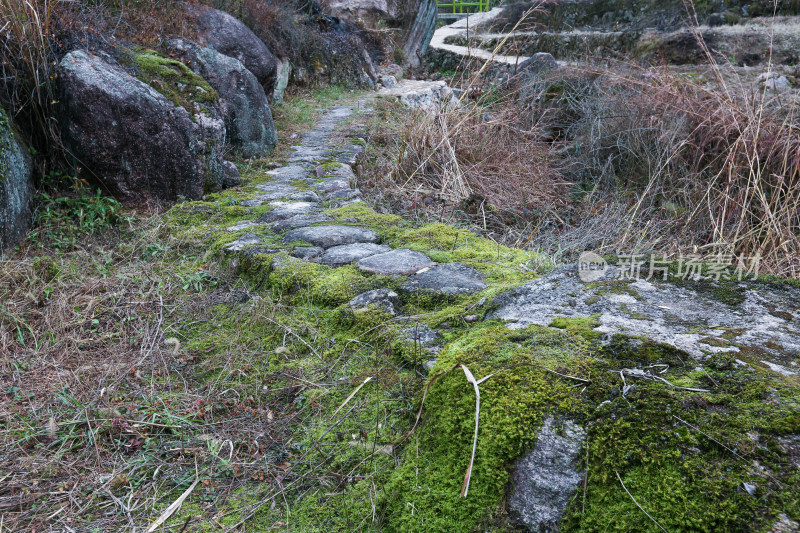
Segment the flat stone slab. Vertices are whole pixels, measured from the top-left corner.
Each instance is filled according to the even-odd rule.
[[[281,232],[293,229],[305,227],[320,223],[329,222],[335,220],[333,216],[318,214],[313,214],[309,215],[296,215],[286,219],[273,223],[271,229],[276,232]]]
[[[276,182],[272,183],[262,184],[255,187],[259,190],[264,192],[268,194],[282,194],[283,196],[287,196],[298,191],[296,187],[280,182]]]
[[[289,218],[298,215],[305,215],[313,213],[319,209],[319,205],[315,202],[272,202],[269,204],[275,208],[270,211],[263,214],[258,220],[266,223]]]
[[[398,294],[389,289],[376,289],[361,294],[350,301],[348,305],[355,310],[365,310],[372,306],[376,306],[392,315],[396,314],[394,304],[398,298]]]
[[[304,146],[293,146],[293,154],[289,159],[289,161],[296,162],[315,162],[319,160],[324,159],[330,156],[330,151],[326,149],[322,149]]]
[[[234,232],[249,228],[254,226],[258,226],[263,225],[258,222],[254,220],[246,220],[235,223],[237,224],[226,228],[226,230],[230,232]]]
[[[330,193],[341,190],[350,189],[350,185],[349,180],[342,178],[327,178],[320,182],[313,185],[316,189],[323,193]]]
[[[284,242],[300,241],[304,241],[316,246],[320,246],[327,249],[336,246],[348,244],[363,243],[378,243],[381,237],[374,231],[367,228],[353,226],[333,225],[329,226],[320,226],[299,228],[289,231],[284,237]]]
[[[246,207],[257,207],[262,205],[268,201],[270,201],[269,197],[263,196],[259,196],[252,199],[246,200],[242,200],[240,203],[241,206]]]
[[[348,188],[346,189],[341,189],[327,195],[325,200],[350,200],[361,197],[361,191],[357,189],[352,189]]]
[[[262,238],[260,236],[253,234],[246,234],[237,240],[230,243],[225,247],[226,250],[234,252],[239,251],[246,247],[255,245],[261,242]]]
[[[315,262],[319,261],[323,257],[324,249],[320,247],[313,246],[311,247],[297,247],[293,250],[291,255],[297,258]]]
[[[404,289],[410,291],[417,291],[422,290],[451,295],[465,294],[479,291],[484,289],[488,286],[483,282],[483,274],[476,269],[460,263],[447,263],[435,267],[425,272],[417,274],[410,278]]]
[[[389,246],[370,243],[357,243],[355,244],[342,245],[332,247],[327,250],[321,260],[322,263],[333,267],[342,266],[376,254],[388,252],[392,249]]]
[[[294,201],[311,202],[319,202],[320,198],[318,194],[312,191],[300,191],[289,196],[289,199]]]
[[[423,253],[407,249],[397,249],[392,251],[368,257],[359,261],[358,264],[359,269],[373,274],[394,275],[403,275],[408,276],[416,273],[425,268],[429,268],[437,264],[429,258]]]
[[[268,171],[267,174],[277,180],[287,182],[306,178],[311,175],[311,169],[301,165],[293,164]]]

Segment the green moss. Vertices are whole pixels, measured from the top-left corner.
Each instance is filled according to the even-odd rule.
[[[381,509],[385,514],[384,526],[386,531],[472,531],[503,514],[497,506],[508,480],[506,464],[532,446],[538,428],[549,412],[576,410],[575,396],[570,391],[572,383],[560,379],[538,368],[523,366],[499,374],[481,384],[481,407],[478,446],[468,497],[459,497],[472,446],[475,410],[475,394],[460,368],[441,377],[431,385],[424,409],[425,421],[407,446],[401,464],[393,473],[383,493]],[[513,332],[495,323],[486,323],[475,327],[447,346],[440,355],[432,376],[457,364],[465,364],[477,378],[523,363],[547,366],[570,365],[576,373],[588,362],[584,342],[572,335],[536,326]]]
[[[139,71],[138,78],[155,89],[175,104],[184,108],[192,115],[196,112],[193,103],[213,103],[218,101],[218,95],[206,80],[193,72],[185,65],[179,61],[165,57],[152,50],[141,50],[135,54],[133,59]]]
[[[594,314],[588,317],[553,317],[550,327],[567,330],[571,333],[579,335],[584,338],[589,340],[596,339],[604,335],[594,329],[600,326],[599,318],[600,314]]]
[[[728,347],[732,345],[732,344],[723,338],[711,337],[707,336],[698,340],[698,342],[711,346],[718,347]]]

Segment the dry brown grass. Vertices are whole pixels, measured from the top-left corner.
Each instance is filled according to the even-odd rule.
[[[495,228],[528,216],[533,212],[565,206],[565,186],[558,171],[553,168],[553,157],[548,146],[543,143],[535,130],[523,129],[515,119],[515,108],[501,104],[488,109],[474,102],[467,102],[461,107],[442,112],[411,111],[390,103],[379,105],[371,134],[378,158],[363,181],[363,186],[382,196],[396,207],[423,212],[434,218],[449,218],[460,213],[484,228]]]
[[[589,249],[606,253],[693,253],[721,257],[761,257],[760,272],[800,277],[800,119],[793,95],[764,90],[753,78],[717,56],[695,33],[707,64],[697,68],[703,73],[686,75],[669,66],[653,67],[618,61],[605,68],[572,66],[539,76],[519,76],[506,86],[492,87],[497,75],[486,65],[465,64],[452,80],[467,89],[481,88],[484,93],[475,109],[461,110],[462,118],[451,120],[410,117],[397,144],[401,145],[386,167],[390,188],[405,190],[406,197],[440,194],[453,206],[474,192],[481,207],[493,206],[516,215],[499,219],[495,231],[517,246],[533,246],[561,256]],[[479,105],[497,89],[503,92],[504,110]]]

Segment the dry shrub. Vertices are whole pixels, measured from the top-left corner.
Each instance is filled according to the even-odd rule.
[[[388,104],[380,106],[372,131],[372,141],[385,146],[373,171],[374,175],[364,183],[369,189],[384,188],[383,193],[401,207],[426,210],[433,216],[451,215],[459,210],[473,216],[473,220],[485,225],[494,222],[497,227],[557,206],[565,207],[563,181],[551,163],[551,154],[548,145],[542,142],[536,130],[523,129],[515,118],[519,115],[513,106],[501,103],[486,107],[485,103],[466,102],[461,106],[442,111],[413,111],[398,105]]]
[[[626,215],[616,222],[618,231],[603,235],[603,242],[594,244],[608,250],[634,248],[679,252],[699,247],[709,254],[761,256],[767,271],[798,276],[800,245],[800,127],[794,107],[782,107],[765,93],[746,90],[743,82],[734,88],[720,77],[711,87],[666,72],[626,75],[605,71],[591,85],[572,92],[570,98],[579,102],[576,121],[558,126],[568,132],[568,142],[575,147],[565,164],[570,166],[569,176],[593,190],[581,209],[586,213],[597,211],[597,205],[623,201],[629,208]]]
[[[54,8],[58,1],[38,2],[31,0],[0,0],[0,75],[0,103],[7,107],[14,118],[33,134],[38,146],[47,146],[47,139],[58,139],[58,126],[53,113],[54,91],[52,81],[53,64],[56,58],[52,40]]]

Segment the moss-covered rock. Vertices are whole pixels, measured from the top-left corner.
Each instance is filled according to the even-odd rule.
[[[203,112],[202,104],[198,110],[186,98],[199,98],[207,103],[215,98],[213,91],[206,83],[178,62],[145,51],[137,56],[147,73],[148,85],[120,68],[84,51],[73,51],[61,61],[57,78],[62,130],[69,153],[75,157],[86,176],[95,180],[125,203],[134,204],[150,201],[173,201],[181,198],[198,199],[206,192],[220,187],[223,179],[221,156],[225,132],[223,122]],[[179,106],[165,96],[162,92],[187,106]]]

